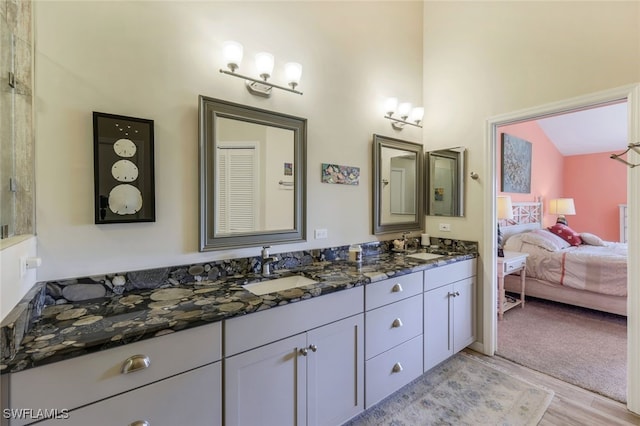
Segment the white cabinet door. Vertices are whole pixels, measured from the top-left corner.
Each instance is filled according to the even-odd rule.
[[[228,358],[225,365],[225,423],[229,425],[262,425],[266,426],[303,425],[338,425],[362,411],[364,406],[364,348],[363,315],[360,314]]]
[[[457,353],[475,341],[475,318],[476,312],[475,277],[473,277],[454,283],[453,290],[456,295],[453,299],[454,306],[453,333],[454,344],[452,352]]]
[[[308,405],[307,409],[309,426],[322,426],[339,425],[362,411],[364,407],[364,324],[363,315],[359,314],[307,332],[308,353],[307,358],[307,397]]]
[[[452,330],[451,324],[452,318],[453,300],[452,296],[453,285],[445,285],[424,293],[424,371],[428,370],[449,357],[453,354]]]
[[[256,425],[271,426],[302,425],[306,424],[306,357],[299,351],[307,348],[305,332],[231,357],[225,359],[225,425],[243,425],[252,426]]]
[[[475,318],[476,312],[475,277],[471,277],[425,292],[424,297],[424,368],[425,372],[454,354],[460,351],[475,341]]]
[[[170,426],[182,425],[199,426],[213,426],[222,424],[221,396],[221,361],[216,362],[142,387],[69,412],[67,418],[46,421],[38,424],[44,426],[131,425]]]

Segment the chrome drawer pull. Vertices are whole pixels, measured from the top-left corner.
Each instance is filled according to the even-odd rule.
[[[393,366],[392,371],[394,373],[398,373],[402,371],[403,369],[403,368],[399,362]]]
[[[402,319],[396,318],[392,323],[392,327],[394,328],[398,328],[402,326],[403,324],[401,320]]]
[[[392,288],[392,292],[396,293],[398,292],[402,292],[403,290],[402,286],[398,283],[396,283]]]
[[[148,368],[150,365],[150,358],[145,355],[139,354],[130,357],[126,360],[122,366],[121,373],[126,374],[134,372],[140,370]]]
[[[150,424],[148,421],[144,420],[139,420],[129,424],[129,426],[150,426]]]

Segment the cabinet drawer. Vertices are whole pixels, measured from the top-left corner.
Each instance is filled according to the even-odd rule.
[[[224,321],[225,332],[224,345],[225,357],[231,356],[329,323],[358,314],[363,313],[364,299],[364,293],[363,286],[337,292],[282,306],[273,308]]]
[[[459,262],[458,262],[427,270],[425,272],[424,286],[426,291],[467,278],[471,277],[476,275],[476,259],[471,259]]]
[[[422,345],[423,347],[422,334],[402,344],[367,361],[365,365],[366,388],[365,397],[365,408],[369,408],[373,405],[418,377],[423,373],[422,354]]]
[[[414,337],[422,334],[423,318],[423,303],[421,294],[365,313],[365,355],[366,359],[371,358]]]
[[[221,395],[221,361],[133,390],[81,408],[68,413],[68,419],[50,420],[37,424],[43,426],[80,426],[106,424],[123,426],[135,424],[154,426],[173,426],[178,425],[213,426],[222,424]]]
[[[423,291],[423,272],[416,273],[400,276],[369,284],[365,288],[365,310],[373,309],[393,302],[407,298],[420,293]]]
[[[509,274],[511,272],[521,268],[525,266],[526,264],[526,258],[522,258],[524,259],[519,259],[511,261],[505,264],[505,274]]]
[[[213,323],[134,343],[30,369],[10,375],[9,380],[10,408],[59,408],[72,409],[198,367],[208,364],[221,359],[221,323]],[[135,355],[147,356],[150,362],[149,367],[125,374],[121,372],[126,360]]]

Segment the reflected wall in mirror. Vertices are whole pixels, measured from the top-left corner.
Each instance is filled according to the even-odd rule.
[[[464,216],[464,190],[465,150],[464,146],[447,149],[427,152],[426,160],[427,178],[427,203],[426,207],[427,215],[434,216]]]
[[[423,145],[373,134],[373,234],[379,234],[406,231],[422,230],[424,219],[422,193],[423,195]]]
[[[259,109],[211,98],[199,96],[200,120],[200,250],[205,251],[239,247],[258,246],[289,242],[304,241],[306,237],[306,186],[305,182],[306,150],[306,119]]]

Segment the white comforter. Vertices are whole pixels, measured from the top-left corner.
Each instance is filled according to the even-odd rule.
[[[517,251],[528,253],[526,275],[532,277],[578,289],[616,296],[627,296],[627,244],[611,242],[607,242],[605,246],[582,245],[575,247],[570,247],[555,251],[550,251],[532,244],[522,243]]]

